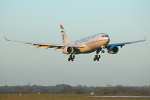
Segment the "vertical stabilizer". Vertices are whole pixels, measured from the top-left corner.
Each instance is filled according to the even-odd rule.
[[[63,44],[70,43],[70,41],[69,41],[65,31],[63,25],[60,25],[61,32],[62,36]]]

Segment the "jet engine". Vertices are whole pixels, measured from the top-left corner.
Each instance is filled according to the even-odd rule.
[[[62,52],[62,53],[66,54],[70,54],[74,52],[74,51],[73,47],[65,47]]]
[[[108,49],[108,53],[110,54],[114,54],[118,53],[119,49],[117,46],[113,46],[109,48]]]

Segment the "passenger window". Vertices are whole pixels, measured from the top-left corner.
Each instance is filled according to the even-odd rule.
[[[108,37],[108,35],[102,35],[102,37]]]

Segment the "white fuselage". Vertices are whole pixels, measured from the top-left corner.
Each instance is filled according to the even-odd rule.
[[[110,40],[108,35],[104,33],[101,33],[91,36],[81,39],[78,40],[67,44],[68,45],[78,45],[76,46],[80,45],[84,45],[84,47],[82,48],[78,48],[78,51],[80,52],[74,52],[73,54],[88,53],[89,53],[101,48],[109,43]]]

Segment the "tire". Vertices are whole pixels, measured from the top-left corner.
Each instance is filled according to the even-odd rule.
[[[104,49],[103,51],[102,49],[102,53],[105,53]]]
[[[96,60],[99,61],[99,58]]]
[[[73,55],[73,60],[75,57],[75,55]]]
[[[72,56],[72,55],[70,55],[69,57],[71,60]]]
[[[97,58],[97,55],[95,55],[95,58]]]
[[[68,61],[70,61],[70,58],[68,58]]]
[[[74,59],[71,59],[71,61],[74,61]]]

